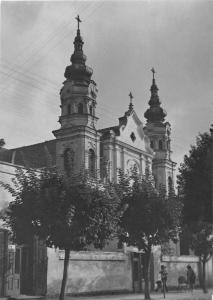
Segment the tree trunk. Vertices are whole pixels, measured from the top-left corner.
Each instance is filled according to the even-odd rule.
[[[208,292],[206,286],[206,260],[204,260],[206,259],[202,260],[202,284],[203,292],[206,293]]]
[[[150,262],[151,252],[151,248],[146,252],[145,256],[144,269],[144,275],[145,287],[144,292],[145,300],[148,300],[152,298],[150,298],[150,294],[149,277]]]
[[[63,277],[62,281],[60,294],[59,296],[59,300],[64,300],[65,289],[66,287],[67,280],[67,276],[69,264],[70,249],[65,249],[64,267],[63,273]]]

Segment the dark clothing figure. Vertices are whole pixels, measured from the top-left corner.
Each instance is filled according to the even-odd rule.
[[[166,285],[167,280],[168,272],[167,274],[166,267],[162,265],[161,267],[161,271],[159,272],[161,276],[162,286],[162,288],[164,284],[165,288],[165,291],[168,292],[167,283]]]
[[[195,273],[189,264],[187,267],[187,282],[191,291],[193,291],[194,286],[196,277]]]

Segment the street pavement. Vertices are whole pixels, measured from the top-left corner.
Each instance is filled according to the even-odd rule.
[[[193,293],[186,291],[175,292],[171,291],[166,294],[166,300],[213,300],[213,290],[208,290],[208,294],[204,294],[201,290],[194,290]],[[65,300],[142,300],[144,299],[144,295],[145,294],[142,293],[138,294],[125,294],[119,295],[121,294],[113,295],[99,295],[87,296],[66,296]],[[163,296],[160,292],[158,293],[151,293],[151,299],[154,300],[164,300]]]
[[[192,293],[188,291],[171,291],[167,293],[166,294],[165,300],[213,300],[213,289],[210,289],[207,294],[204,294],[202,290],[195,289]],[[122,294],[106,295],[74,296],[65,296],[65,300],[144,300],[144,295],[143,293],[139,293],[135,294],[130,293],[128,294]],[[13,299],[20,300],[58,300],[58,297],[39,297],[33,296],[19,295],[18,297],[14,297]],[[151,299],[154,300],[164,300],[163,294],[159,292],[157,293],[151,293]],[[0,300],[8,300],[8,298],[0,298]]]

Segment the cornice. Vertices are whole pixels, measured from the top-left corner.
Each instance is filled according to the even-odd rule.
[[[122,151],[126,152],[127,150],[139,155],[141,155],[141,154],[150,158],[153,158],[153,155],[148,153],[148,152],[145,151],[138,148],[132,146],[126,143],[121,141],[115,140],[113,142],[109,140],[106,140],[101,142],[105,144],[106,145],[111,145],[113,147],[119,147],[124,149]]]
[[[170,166],[174,167],[178,164],[177,163],[172,161],[168,159],[153,159],[153,165],[162,165],[160,164],[164,165],[166,164]]]

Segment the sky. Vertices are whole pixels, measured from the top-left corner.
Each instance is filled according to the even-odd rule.
[[[1,34],[0,89],[1,93],[0,102],[1,108],[0,137],[5,139],[7,149],[41,142],[53,139],[52,130],[59,128],[58,118],[60,114],[60,103],[59,92],[65,79],[64,74],[65,67],[70,64],[69,58],[73,52],[73,43],[77,26],[75,18],[79,13],[82,22],[80,26],[82,36],[84,40],[84,52],[87,56],[87,65],[93,68],[93,78],[96,82],[99,90],[97,102],[98,129],[119,124],[118,120],[128,108],[130,90],[134,97],[134,109],[145,126],[146,121],[143,115],[148,107],[152,74],[150,70],[153,66],[156,71],[156,79],[163,108],[167,111],[166,121],[170,122],[172,129],[172,140],[173,160],[180,164],[183,160],[184,154],[188,154],[191,144],[195,144],[196,136],[209,130],[213,120],[213,1],[203,0],[186,1],[172,0],[149,0],[145,1],[59,1],[15,1],[1,1]]]

